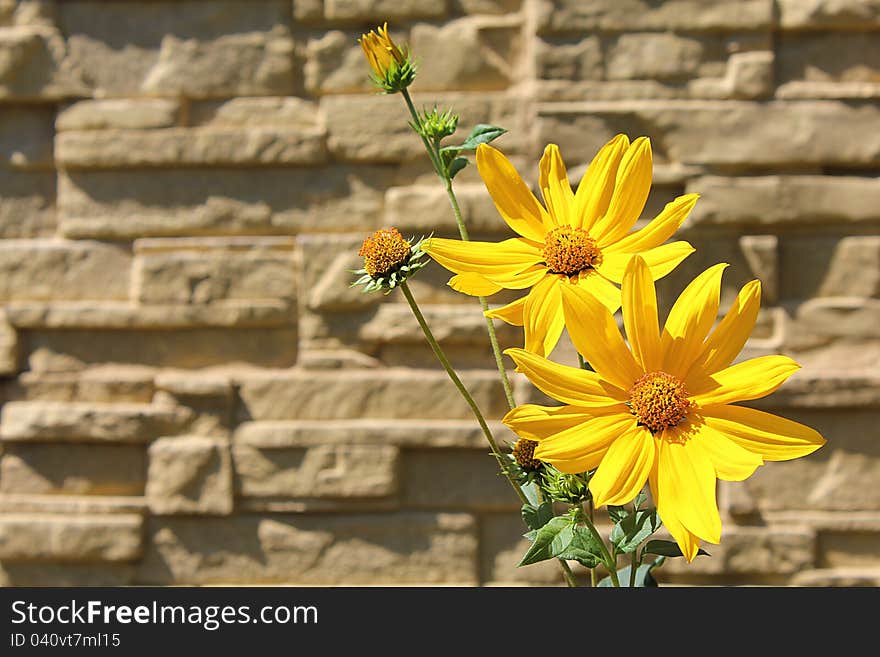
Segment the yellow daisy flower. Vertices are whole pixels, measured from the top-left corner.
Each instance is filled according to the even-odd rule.
[[[810,454],[826,442],[814,429],[779,416],[735,404],[772,394],[800,365],[783,355],[762,356],[731,365],[751,332],[760,306],[760,283],[756,279],[744,286],[727,314],[711,332],[718,310],[723,263],[711,267],[694,279],[674,303],[661,332],[658,324],[656,294],[649,266],[636,255],[625,269],[622,282],[622,312],[628,347],[611,313],[579,286],[563,286],[562,299],[567,328],[577,350],[593,365],[594,372],[560,365],[522,349],[506,349],[520,370],[537,388],[565,405],[553,407],[526,404],[511,410],[502,421],[521,437],[538,442],[533,456],[571,474],[596,469],[589,486],[596,505],[621,505],[631,501],[648,481],[659,516],[690,562],[696,555],[701,541],[720,542],[721,523],[715,495],[716,479],[741,482],[766,461],[788,460]]]
[[[637,252],[643,256],[654,280],[667,274],[695,249],[685,240],[664,244],[681,225],[698,199],[698,194],[686,194],[667,204],[662,212],[641,230],[630,232],[642,212],[650,190],[652,175],[652,153],[649,138],[641,137],[632,142],[620,133],[599,150],[573,193],[558,145],[548,144],[540,161],[539,185],[545,205],[539,202],[507,158],[497,149],[482,143],[475,152],[478,170],[499,213],[518,236],[498,243],[431,238],[425,245],[425,251],[440,264],[456,274],[448,284],[462,293],[485,297],[504,289],[531,289],[527,295],[503,307],[489,311],[487,315],[524,328],[526,349],[540,355],[548,355],[557,343],[563,329],[561,288],[576,287],[591,293],[612,312],[621,306],[619,285],[629,258]]]

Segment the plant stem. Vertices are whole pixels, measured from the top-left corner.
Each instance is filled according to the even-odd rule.
[[[591,524],[594,522],[594,509],[592,497],[591,496],[587,503],[587,514]],[[594,568],[590,570],[591,584],[592,588],[597,586],[598,580],[596,572]]]
[[[598,543],[602,552],[603,562],[608,570],[613,586],[620,587],[619,579],[617,574],[616,559],[609,553],[604,541],[593,523],[592,519],[585,514],[581,514],[581,518],[585,523],[588,529]]]
[[[430,329],[413,296],[405,280],[400,287],[430,346],[446,372],[462,396],[468,404],[486,438],[497,461],[503,473],[519,498],[522,504],[529,504],[528,499],[520,486],[514,481],[505,465],[503,456],[477,404],[458,376]],[[577,587],[577,583],[569,566],[562,558],[558,560],[568,587]]]
[[[405,87],[401,92],[425,148],[437,174],[443,180],[447,195],[454,215],[461,239],[465,241],[470,241],[469,234],[456,196],[453,187],[452,181],[443,165],[437,144],[431,143],[421,132],[422,123],[407,89]],[[486,321],[487,329],[494,357],[508,404],[509,408],[513,409],[516,405],[511,385],[504,364],[493,320],[484,314],[489,310],[488,303],[484,296],[478,297]]]
[[[524,504],[528,503],[528,500],[518,484],[511,478],[504,463],[504,457],[493,436],[480,409],[471,395],[460,379],[431,331],[412,294],[406,281],[399,284],[402,291],[427,340],[435,355],[454,384],[471,409],[475,417],[504,473]]]
[[[632,559],[630,568],[629,587],[631,588],[635,587],[636,573],[639,565],[639,561],[637,554],[639,550],[634,550],[632,554]]]

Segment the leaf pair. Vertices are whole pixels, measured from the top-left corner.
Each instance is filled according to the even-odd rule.
[[[454,176],[467,166],[469,160],[459,155],[463,151],[475,151],[480,144],[490,142],[506,133],[506,129],[486,124],[477,124],[462,144],[455,146],[446,146],[440,149],[443,165],[450,181]]]

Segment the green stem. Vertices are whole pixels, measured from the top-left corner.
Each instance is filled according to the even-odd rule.
[[[587,503],[587,514],[591,524],[594,522],[594,509],[592,497],[591,496]],[[594,567],[593,569],[590,569],[591,585],[592,587],[596,587],[598,583],[598,579],[597,574]]]
[[[585,514],[581,514],[581,518],[585,523],[587,527],[599,545],[602,552],[603,562],[608,570],[613,586],[618,587],[620,586],[616,565],[616,560],[608,551],[604,541],[599,533],[596,529],[592,519]]]
[[[452,181],[448,176],[446,169],[442,165],[442,160],[437,145],[430,142],[421,132],[422,123],[407,89],[404,88],[401,92],[424,146],[438,176],[443,180],[448,198],[454,215],[461,239],[465,241],[470,241],[469,234],[457,198],[453,189]],[[485,315],[489,308],[487,300],[482,296],[478,298],[485,318],[491,346],[509,408],[513,409],[516,405],[511,385],[505,368],[493,320]]]
[[[632,554],[632,559],[630,568],[629,587],[631,588],[635,587],[636,572],[640,564],[640,560],[637,555],[638,555],[638,550],[634,550]]]
[[[423,143],[437,175],[444,179],[446,178],[439,155],[436,149],[422,132],[422,124],[421,119],[413,104],[412,100],[407,89],[405,87],[401,92],[413,120],[417,132]]]
[[[489,309],[488,302],[485,297],[479,296],[479,300],[487,326],[487,330],[497,369],[499,373],[509,408],[513,409],[516,405],[512,389],[503,360],[501,351],[494,323],[491,317],[485,315]],[[445,185],[447,194],[463,241],[469,241],[469,235],[450,179],[445,179]]]
[[[410,290],[406,280],[399,285],[427,340],[435,355],[454,384],[471,409],[479,425],[491,447],[491,451],[498,461],[504,473],[524,504],[529,502],[519,485],[511,477],[505,465],[503,455],[489,428],[483,415],[473,398],[458,376],[450,362],[433,335]]]
[[[454,384],[471,409],[490,446],[493,453],[503,473],[519,498],[522,504],[529,504],[528,499],[522,489],[511,476],[505,464],[503,456],[477,404],[458,376],[430,329],[413,296],[405,280],[400,286],[407,301],[422,330],[425,337],[435,355]],[[566,583],[568,587],[577,587],[577,583],[569,566],[564,560],[558,558]]]

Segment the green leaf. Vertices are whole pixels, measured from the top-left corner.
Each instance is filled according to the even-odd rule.
[[[636,571],[635,582],[635,587],[657,587],[658,585],[656,581],[650,572],[655,564],[643,564],[638,567]],[[630,578],[631,566],[627,566],[617,570],[617,576],[621,587],[629,587],[630,583]],[[607,576],[598,583],[598,587],[614,587],[610,577],[611,576]]]
[[[528,527],[533,530],[537,530],[543,527],[554,517],[553,506],[551,502],[545,502],[537,506],[529,504],[524,504],[521,511],[523,520]]]
[[[627,516],[614,526],[610,538],[617,551],[623,553],[630,553],[636,550],[641,543],[660,528],[661,522],[655,509],[641,510]]]
[[[637,495],[633,501],[634,506],[636,509],[640,508],[642,504],[646,501],[647,497],[647,492],[643,489]]]
[[[598,564],[602,562],[601,549],[595,537],[586,527],[578,526],[573,527],[573,536],[572,540],[563,552],[557,555],[559,558],[577,561],[588,568],[595,568]]]
[[[449,179],[453,179],[459,172],[467,166],[468,162],[467,158],[461,157],[457,157],[452,160],[448,167],[448,175]]]
[[[460,148],[463,150],[475,150],[479,144],[488,143],[499,137],[507,132],[507,130],[499,127],[486,124],[476,124]]]
[[[552,558],[564,552],[571,542],[574,535],[573,519],[569,516],[556,516],[535,532],[534,541],[517,566],[528,565]]]
[[[680,548],[676,542],[664,540],[655,539],[648,542],[645,546],[642,552],[645,553],[659,555],[667,557],[680,557],[684,556]],[[700,547],[699,547],[697,555],[712,556]]]
[[[610,505],[606,507],[610,518],[613,522],[618,523],[622,520],[628,515],[629,515],[629,511],[625,507],[619,506],[612,506]]]

